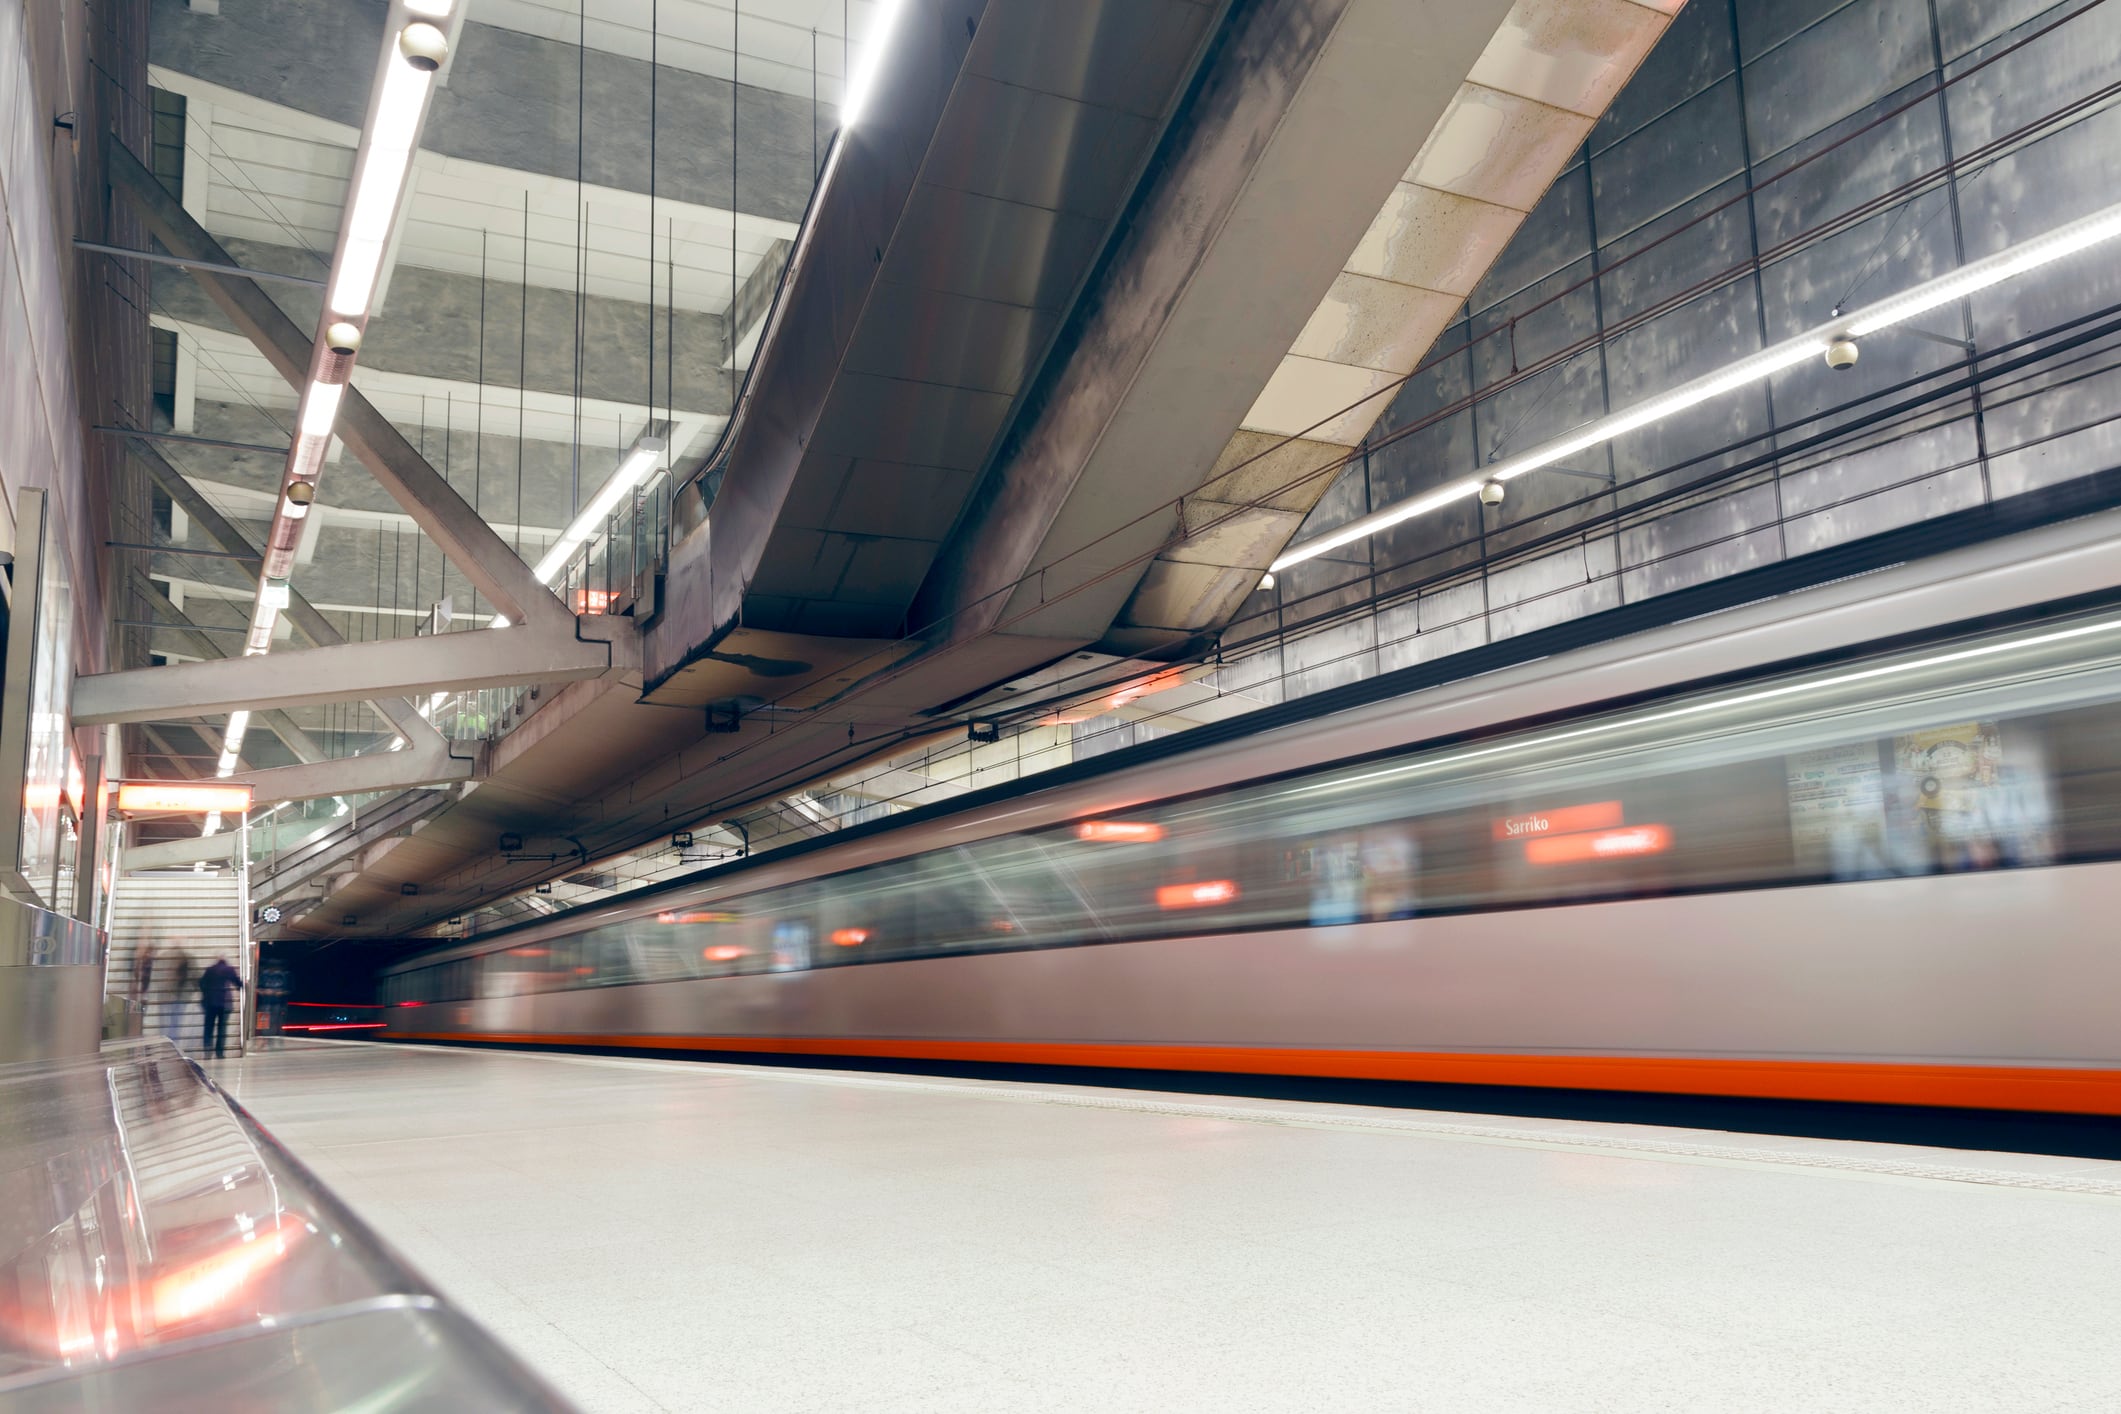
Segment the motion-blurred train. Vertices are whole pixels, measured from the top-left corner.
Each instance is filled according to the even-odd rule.
[[[385,975],[387,1037],[1380,1078],[2121,1114],[2121,595],[2121,534],[2105,517],[2070,522],[1359,706],[1256,714],[1260,728],[1195,746],[1185,736],[759,857],[424,955]]]

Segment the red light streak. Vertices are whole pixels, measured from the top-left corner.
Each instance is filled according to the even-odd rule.
[[[374,1009],[380,1004],[331,1004],[307,1002],[289,1002],[288,1006],[307,1007],[340,1010]]]
[[[858,946],[866,942],[870,935],[868,930],[859,928],[843,928],[830,933],[830,941],[837,946],[846,947]]]
[[[424,1001],[418,1000],[404,1000],[397,1004],[401,1007],[419,1007],[425,1005]]]
[[[1159,888],[1156,893],[1156,901],[1161,908],[1170,909],[1213,905],[1233,901],[1239,896],[1238,886],[1231,880],[1219,880],[1199,883],[1170,885]]]
[[[733,961],[748,955],[750,950],[744,946],[724,944],[709,947],[703,950],[702,957],[709,961],[724,962]]]
[[[1106,699],[1106,706],[1115,709],[1123,707],[1145,696],[1180,686],[1185,682],[1185,671],[1181,669],[1168,669],[1143,678],[1116,692]]]
[[[1078,825],[1076,832],[1078,838],[1085,841],[1100,842],[1153,842],[1162,840],[1166,834],[1162,826],[1151,822],[1107,821],[1087,821]]]
[[[326,1031],[350,1029],[373,1029],[385,1027],[387,1023],[377,1021],[371,1022],[328,1023],[287,1023],[281,1028],[286,1031]]]
[[[1647,824],[1597,832],[1526,840],[1526,860],[1533,865],[1547,865],[1656,854],[1665,851],[1671,843],[1670,830],[1662,824]]]

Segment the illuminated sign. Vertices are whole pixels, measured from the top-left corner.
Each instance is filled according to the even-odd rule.
[[[1613,828],[1622,825],[1624,817],[1621,803],[1616,800],[1543,811],[1535,811],[1505,817],[1493,822],[1493,838],[1499,841]]]
[[[1171,909],[1206,906],[1234,901],[1240,895],[1237,885],[1228,879],[1204,882],[1163,886],[1156,891],[1156,901],[1161,908]]]
[[[575,591],[575,613],[601,615],[606,614],[617,598],[617,591],[580,588]]]
[[[1525,842],[1526,860],[1533,865],[1548,865],[1657,854],[1669,848],[1671,837],[1669,829],[1661,824],[1646,824],[1602,831],[1531,839]]]
[[[830,940],[834,945],[845,947],[854,947],[865,943],[870,935],[868,930],[859,928],[843,928],[830,933]]]
[[[725,911],[667,911],[656,914],[656,921],[664,925],[721,923],[735,921],[735,915]]]
[[[1164,829],[1156,823],[1120,821],[1086,821],[1077,826],[1077,838],[1087,841],[1112,842],[1155,842],[1164,838]]]
[[[715,945],[704,949],[702,956],[707,960],[717,962],[727,962],[734,961],[748,955],[749,949],[741,945]]]
[[[115,794],[115,808],[121,812],[198,814],[248,812],[254,793],[249,785],[159,782],[121,782]]]

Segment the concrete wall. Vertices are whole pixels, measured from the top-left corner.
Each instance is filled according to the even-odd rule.
[[[69,332],[68,294],[74,271],[67,214],[57,203],[53,168],[71,152],[71,139],[52,122],[69,96],[56,64],[33,65],[31,33],[21,0],[0,0],[0,189],[0,475],[2,548],[12,548],[18,490],[34,486],[50,492],[54,537],[65,556],[78,605],[75,662],[88,672],[104,663],[102,591],[98,578],[101,526],[91,524],[81,405]],[[42,15],[45,31],[56,30],[60,15]],[[50,44],[58,37],[48,32],[35,37]]]
[[[2103,6],[1874,128],[1878,118],[1988,58],[2077,7],[2026,0],[1692,0],[1372,433],[1372,450],[1338,476],[1298,541],[1548,440],[1829,318],[1834,307],[1867,304],[2111,203],[2112,154],[2121,148],[2121,110],[2105,107],[1817,240],[1806,233],[2109,82],[2121,61],[2121,12]],[[1224,672],[1225,686],[1273,699],[1323,688],[2108,467],[2121,460],[2121,369],[2094,363],[1986,393],[1979,414],[1967,401],[1855,447],[1793,455],[1652,510],[1647,499],[1837,424],[1814,420],[1827,408],[1959,361],[1959,349],[1899,333],[1868,339],[1853,373],[1808,364],[1582,455],[1571,465],[1615,477],[1615,487],[1543,471],[1513,483],[1499,513],[1467,500],[1293,569],[1255,597],[1227,641],[1253,637],[1264,650]],[[1930,316],[1926,328],[1986,349],[2121,301],[2121,263],[2094,253],[2021,278]],[[1510,553],[1530,536],[1582,523],[1583,536],[1530,558]],[[1701,283],[1754,260],[1762,267],[1688,299]],[[1584,350],[1535,377],[1516,374],[1582,341]]]

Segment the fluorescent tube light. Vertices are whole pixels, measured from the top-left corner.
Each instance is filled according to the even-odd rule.
[[[873,20],[857,63],[844,91],[838,117],[839,126],[845,130],[855,125],[876,84],[889,43],[904,5],[904,0],[879,0],[873,12]]]
[[[1858,313],[1847,325],[1847,335],[1857,338],[1893,326],[1959,299],[2121,235],[2121,205],[2116,205],[1966,266],[1955,272],[1879,302]]]
[[[434,73],[411,64],[401,46],[392,47],[373,125],[368,135],[350,211],[345,245],[333,280],[330,303],[335,314],[357,318],[367,313]]]
[[[1825,353],[1832,341],[1877,332],[2121,235],[2120,203],[1816,328],[1627,409],[1597,419],[1574,432],[1485,469],[1291,547],[1269,565],[1275,574],[1380,531],[1476,494],[1489,478],[1505,482],[1608,442]]]
[[[304,436],[327,438],[332,432],[345,385],[338,383],[314,382],[309,386],[303,405],[299,429]]]
[[[635,443],[614,473],[585,506],[536,566],[534,576],[542,583],[549,583],[612,512],[621,499],[649,476],[662,456],[665,445],[663,438],[644,436]]]

